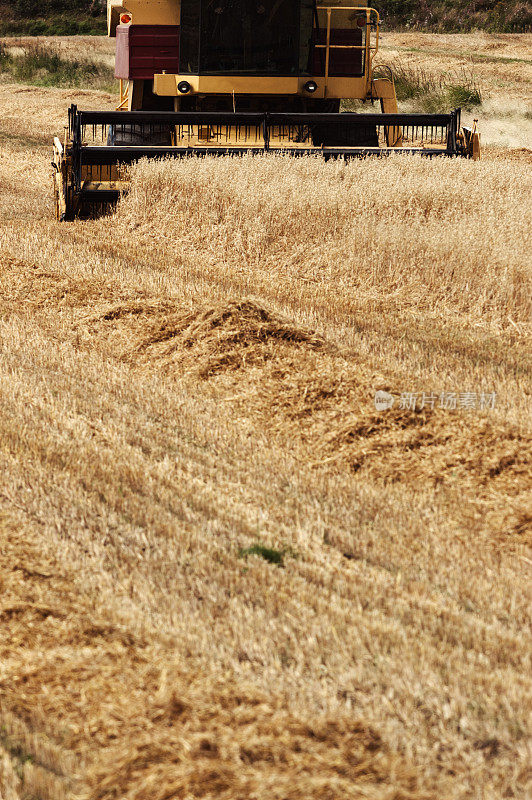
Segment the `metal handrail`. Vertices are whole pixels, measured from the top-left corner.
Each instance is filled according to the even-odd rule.
[[[128,79],[126,84],[124,83],[124,79],[120,78],[119,86],[120,94],[120,100],[119,104],[116,108],[117,111],[125,109],[127,104],[128,106],[130,85],[130,81]]]
[[[358,6],[325,6],[321,5],[316,7],[316,11],[326,11],[327,17],[326,45],[320,44],[314,45],[318,48],[326,48],[325,73],[325,96],[327,92],[329,77],[330,53],[330,49],[352,49],[365,51],[365,60],[364,71],[367,87],[371,83],[372,65],[373,60],[378,51],[379,43],[380,17],[379,13],[376,9],[366,6],[362,7]],[[366,19],[366,37],[364,45],[339,45],[331,44],[330,40],[331,36],[331,19],[333,11],[355,11],[364,12]],[[375,45],[371,46],[371,36],[372,14],[375,15],[376,34]]]

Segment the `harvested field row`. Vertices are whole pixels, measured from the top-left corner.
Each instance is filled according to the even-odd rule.
[[[374,410],[375,391],[384,389],[398,397],[397,376],[376,372],[362,359],[345,353],[313,332],[294,325],[252,301],[231,302],[205,308],[176,307],[170,301],[145,300],[118,304],[74,322],[70,335],[87,346],[96,346],[154,377],[162,373],[170,380],[188,378],[193,388],[197,379],[211,379],[212,391],[231,398],[236,414],[256,419],[261,428],[280,437],[289,448],[297,438],[305,448],[304,458],[312,463],[344,464],[354,471],[362,470],[381,482],[425,482],[446,487],[460,483],[460,493],[469,490],[472,506],[486,500],[492,515],[478,514],[499,532],[502,520],[511,520],[518,531],[529,518],[529,464],[532,457],[532,436],[516,427],[491,422],[486,412],[471,419],[465,430],[459,411],[442,409],[436,395],[428,395],[432,408],[396,408],[385,413]],[[27,296],[29,278],[33,307],[60,306],[65,312],[65,297],[78,313],[86,309],[88,301],[105,303],[111,292],[64,279],[57,282],[56,276],[12,262],[4,272],[5,299]],[[493,515],[504,504],[506,513]]]
[[[54,501],[48,491],[22,495],[22,508],[28,515],[35,518],[38,525],[43,524],[62,494],[71,509],[71,533],[61,528],[57,532],[64,545],[61,546],[62,557],[67,564],[66,555],[79,560],[78,548],[81,547],[84,553],[85,567],[84,567],[85,580],[89,578],[89,584],[94,584],[95,580],[101,591],[107,589],[104,602],[104,620],[89,627],[105,637],[105,642],[110,642],[109,631],[118,625],[123,632],[123,608],[125,600],[127,605],[138,609],[137,614],[142,608],[144,638],[153,641],[154,630],[146,629],[147,614],[154,615],[159,627],[168,632],[169,635],[177,633],[176,606],[183,608],[182,602],[193,603],[183,622],[186,624],[186,635],[183,628],[183,638],[178,634],[174,645],[178,653],[183,653],[183,647],[188,651],[188,660],[198,665],[194,668],[199,671],[201,676],[199,690],[205,702],[205,687],[209,680],[205,670],[209,671],[209,661],[204,650],[204,633],[202,631],[204,624],[201,619],[208,607],[211,608],[211,619],[219,618],[221,638],[218,640],[218,648],[227,637],[224,615],[220,613],[225,606],[232,615],[236,610],[234,601],[229,601],[230,596],[241,600],[238,602],[245,605],[251,601],[259,613],[263,602],[259,599],[264,591],[269,594],[271,589],[273,576],[268,574],[268,567],[261,568],[250,564],[244,570],[239,565],[238,554],[235,552],[235,540],[234,539],[235,514],[238,515],[237,507],[228,506],[226,510],[226,524],[230,525],[224,537],[220,538],[224,527],[223,517],[220,515],[222,508],[206,500],[211,495],[208,489],[206,495],[202,489],[199,498],[196,491],[196,498],[189,497],[181,512],[175,499],[171,500],[171,494],[168,494],[165,501],[161,493],[166,485],[170,492],[180,484],[177,473],[174,478],[173,469],[167,458],[175,446],[165,436],[158,443],[153,438],[153,422],[147,420],[136,436],[132,432],[127,436],[129,454],[126,462],[117,447],[122,440],[122,435],[118,439],[116,437],[125,421],[121,421],[121,412],[112,424],[108,416],[110,408],[104,416],[97,410],[95,420],[86,427],[94,395],[86,391],[96,376],[90,377],[85,365],[84,403],[80,394],[76,402],[77,410],[72,418],[72,409],[62,423],[58,414],[64,415],[67,411],[61,398],[65,393],[58,394],[53,385],[59,379],[61,382],[66,379],[70,384],[73,364],[70,359],[71,367],[66,370],[65,378],[60,378],[58,373],[53,368],[50,377],[55,374],[57,376],[51,382],[47,382],[48,390],[43,402],[39,400],[40,393],[29,386],[24,390],[19,382],[20,399],[26,395],[30,405],[26,405],[28,415],[25,426],[26,434],[13,436],[13,433],[19,426],[12,426],[11,403],[6,403],[7,398],[4,392],[4,406],[7,411],[3,426],[3,442],[10,441],[10,450],[19,454],[28,471],[27,478],[35,485],[35,481],[49,480],[46,477],[52,471],[56,481],[56,498]],[[55,657],[48,674],[42,661],[42,640],[38,642],[38,651],[32,659],[31,654],[25,654],[26,666],[23,673],[24,696],[28,699],[24,702],[18,689],[18,680],[4,685],[4,706],[10,714],[17,714],[17,719],[22,719],[31,731],[37,726],[38,728],[43,724],[39,721],[45,718],[47,719],[47,731],[52,744],[58,745],[57,730],[74,731],[75,739],[65,751],[68,756],[72,747],[80,748],[90,762],[95,757],[98,760],[98,748],[103,746],[102,736],[108,736],[110,729],[114,738],[117,738],[117,749],[111,748],[111,758],[97,765],[91,797],[115,796],[108,793],[105,787],[109,785],[109,792],[115,792],[116,763],[122,763],[121,759],[126,759],[125,764],[132,764],[121,772],[127,782],[121,790],[121,796],[142,797],[142,794],[137,795],[137,787],[140,785],[142,788],[144,779],[144,770],[147,770],[146,780],[153,780],[153,767],[162,761],[160,770],[170,757],[170,765],[175,763],[175,751],[166,746],[165,750],[149,751],[154,758],[136,753],[130,749],[131,736],[137,736],[126,726],[117,728],[117,719],[121,719],[115,705],[125,701],[120,701],[120,695],[115,695],[122,682],[112,676],[130,675],[129,669],[123,660],[119,660],[114,652],[106,662],[100,647],[97,654],[95,665],[91,665],[90,673],[76,660],[75,650],[80,645],[73,635],[71,625],[68,627],[68,641],[62,646],[58,631],[51,629],[52,647],[56,650],[63,647],[64,661],[56,665]],[[359,576],[350,590],[348,585],[342,582],[333,590],[333,583],[328,591],[334,591],[335,596],[339,592],[337,602],[345,607],[332,612],[332,608],[328,612],[328,617],[338,632],[345,628],[349,616],[353,613],[353,601],[362,602],[361,608],[368,610],[375,604],[382,606],[384,616],[381,623],[371,627],[373,644],[378,648],[374,651],[374,659],[379,652],[387,651],[395,637],[385,621],[396,603],[390,595],[391,586],[396,586],[398,591],[409,598],[406,606],[400,603],[392,614],[407,622],[410,634],[406,644],[410,652],[410,658],[418,659],[423,652],[426,659],[430,639],[433,639],[432,659],[438,651],[438,660],[443,656],[441,652],[442,621],[435,618],[433,622],[427,616],[425,593],[417,578],[420,553],[418,547],[414,547],[412,542],[409,545],[410,553],[404,551],[405,542],[400,540],[396,542],[396,551],[394,556],[390,543],[380,541],[375,537],[375,530],[372,531],[371,519],[373,518],[375,511],[366,511],[369,523],[369,540],[361,529],[355,545],[349,531],[349,522],[343,534],[337,522],[321,533],[322,544],[319,544],[319,538],[316,539],[316,533],[320,536],[319,530],[311,537],[314,543],[312,544],[302,530],[297,540],[290,540],[293,552],[298,556],[294,559],[293,556],[287,564],[283,572],[287,571],[287,575],[280,576],[279,580],[274,582],[276,584],[276,595],[283,598],[283,604],[275,603],[275,614],[280,616],[280,620],[292,619],[292,637],[303,623],[303,630],[307,630],[308,622],[303,622],[303,610],[299,603],[291,610],[291,591],[285,586],[286,580],[296,580],[296,585],[300,584],[300,593],[302,589],[301,580],[312,585],[321,585],[328,572],[326,562],[319,566],[323,556],[319,553],[324,549],[330,554],[337,551],[341,562],[342,553],[346,567],[342,567],[337,559],[332,559],[336,570],[341,569],[340,575],[350,564],[360,564],[363,573],[368,570],[372,583],[378,575],[389,576],[385,583],[388,588],[381,594],[383,587],[375,586],[370,593],[368,584],[361,595],[359,584],[361,573],[355,572]],[[470,604],[473,597],[477,603],[475,616],[480,610],[480,603],[487,603],[486,612],[492,606],[493,597],[481,599],[482,592],[476,598],[472,584],[462,584],[466,573],[464,554],[471,548],[471,552],[478,552],[479,540],[473,540],[468,543],[459,536],[457,540],[457,531],[451,533],[451,537],[446,542],[447,548],[452,547],[447,559],[447,571],[452,563],[459,571],[456,576],[458,580],[455,590],[455,599],[450,601],[453,592],[449,573],[446,574],[445,593],[449,598],[444,602],[448,607],[446,613],[450,615],[444,626],[450,625],[448,636],[460,619],[459,608],[463,602]],[[452,646],[462,648],[464,646],[475,649],[478,646],[475,642],[476,635],[481,634],[482,652],[486,658],[488,641],[490,648],[494,648],[486,665],[489,671],[502,669],[526,669],[519,655],[521,645],[516,633],[511,638],[512,645],[507,651],[506,647],[510,645],[510,640],[500,649],[509,632],[501,639],[501,632],[489,631],[488,616],[483,622],[475,635],[471,629],[466,635],[464,630],[460,634],[452,633]],[[249,666],[251,669],[251,675],[258,669],[257,677],[262,671],[263,659],[267,652],[263,650],[264,627],[258,623],[255,646],[249,640],[250,633],[247,623],[238,636],[237,663],[241,665],[237,672],[242,672],[242,677],[250,674]],[[57,608],[57,598],[54,602],[47,601],[44,603],[33,594],[32,605],[22,602],[11,602],[7,606],[20,609],[20,614],[33,614],[32,618],[24,618],[26,624],[31,622],[37,633],[42,625],[38,622],[41,618],[46,622],[46,630],[50,628],[50,617],[58,616],[52,611],[55,606]],[[194,533],[198,524],[193,521],[197,514],[207,514],[207,518],[215,509],[223,527],[213,541],[216,542],[214,549],[206,542],[198,550],[198,542]],[[150,697],[148,710],[143,716],[137,704],[134,712],[134,720],[139,731],[148,724],[149,715],[154,714],[153,697],[158,697],[159,685],[147,684],[145,675],[142,673],[143,689],[136,703]],[[87,455],[80,457],[76,470],[82,470],[74,481],[73,465],[66,460],[69,447],[61,444],[61,430],[75,430],[78,442],[82,445]],[[184,462],[182,446],[178,445],[181,455],[179,459],[187,473],[186,482],[199,488],[201,483],[196,483],[206,468],[210,471],[215,467],[218,480],[221,480],[223,472],[220,469],[218,446],[215,445],[216,460],[210,467],[206,464],[201,466],[203,460],[201,457],[195,472],[200,469],[195,478],[193,473],[190,473],[190,462],[189,457]],[[245,782],[240,795],[240,781],[245,780],[245,770],[242,777],[242,770],[238,769],[238,780],[234,773],[228,772],[229,766],[223,769],[224,780],[227,782],[228,796],[241,796],[244,797],[250,786],[248,782]],[[279,784],[279,777],[271,774],[270,757],[264,756],[264,768],[268,774],[263,775],[260,766],[254,763],[250,778],[259,784],[268,788],[270,779]],[[152,495],[150,503],[155,503],[159,519],[151,515],[146,517],[146,510],[137,492],[143,492],[139,481],[146,486],[158,485],[157,494]],[[133,512],[137,520],[135,527],[140,523],[140,538],[137,545],[129,534],[128,540],[124,538],[123,523],[118,520],[126,513],[129,515]],[[185,788],[192,786],[185,782],[191,778],[178,777],[175,766],[169,766],[170,772],[166,775],[160,771],[158,775],[163,794],[168,792],[170,787],[179,785],[174,782],[184,780]],[[289,775],[290,785],[293,787],[294,797],[304,796],[309,791],[309,784],[303,783],[300,789],[297,788],[297,774],[293,773],[294,766],[283,767],[283,774]],[[249,520],[249,528],[247,530],[243,519],[240,522],[240,533],[236,541],[242,545],[256,540],[257,534],[253,532],[253,523]],[[47,430],[46,439],[39,444],[39,439],[30,435],[29,420],[37,414],[41,419],[41,430]],[[292,662],[296,654],[288,655],[292,647],[288,650],[283,649],[288,646],[288,643],[281,648],[286,654],[280,658],[285,670],[290,674],[294,668],[298,674],[297,662]],[[260,523],[261,537],[273,547],[279,547],[283,540],[280,542],[272,527],[272,539],[266,532],[269,525],[265,525],[265,520]],[[35,715],[35,708],[40,708],[42,701],[36,706],[36,698],[40,696],[40,688],[46,682],[50,705]],[[6,662],[5,675],[20,675],[21,665],[18,659],[11,656]],[[334,784],[335,796],[342,796],[341,783],[321,773],[321,778],[325,781],[324,791],[329,792]],[[487,541],[483,540],[484,560],[495,558],[499,564],[504,551],[499,547],[493,547],[490,555],[490,550],[486,550]],[[60,570],[54,569],[51,566],[26,566],[23,569],[32,572],[44,573],[46,586],[46,575],[53,576]],[[92,732],[87,741],[85,730],[77,730],[76,720],[80,718],[91,719],[96,714],[96,721],[87,730]],[[97,519],[104,512],[108,522],[100,529],[104,538],[100,542],[93,538],[97,530]],[[183,519],[179,527],[180,530],[177,540],[174,536],[168,539],[171,529],[173,515],[177,514],[177,519]],[[72,697],[75,697],[79,691],[83,696],[89,695],[89,708],[75,704],[72,707]],[[109,706],[109,701],[103,709],[95,702],[96,692],[100,696],[103,690],[108,698],[113,698],[113,705]],[[316,627],[316,634],[322,644],[319,651],[323,660],[325,651],[321,649],[328,642],[328,637],[324,639],[325,632]],[[205,787],[193,784],[194,796],[204,796],[202,793],[212,787],[208,779]],[[216,579],[208,565],[213,557],[220,565],[219,579]],[[60,722],[55,711],[56,708],[64,715],[65,708],[71,706],[71,718]],[[392,796],[401,797],[400,785],[394,771]],[[258,725],[267,711],[262,707],[266,701],[264,697],[254,702],[253,708],[256,708],[256,702],[261,710]],[[225,427],[235,425],[234,413],[230,407],[232,424],[222,411],[220,424],[223,418]],[[61,605],[60,620],[69,620],[73,611],[64,610],[64,599]],[[63,346],[58,354],[65,370],[65,358],[71,349]],[[156,730],[150,722],[149,736],[153,748],[157,740]],[[106,311],[103,316],[108,325],[120,317]],[[99,688],[102,668],[105,667],[104,674],[108,677],[105,690]],[[221,595],[216,591],[213,596],[213,580],[222,580]],[[132,677],[127,679],[127,702],[131,704]],[[364,767],[364,784],[374,779],[366,776],[371,775],[371,766]],[[177,677],[172,673],[170,684],[175,692],[180,684]],[[368,677],[371,675],[373,681],[377,670],[375,661],[369,665]],[[16,371],[24,370],[24,361],[19,350]],[[520,786],[524,776],[517,773],[512,779],[517,787]],[[331,501],[334,497],[341,502],[341,494],[337,493],[343,482],[331,493]],[[234,484],[236,474],[235,463],[227,477]],[[305,671],[312,668],[307,660],[310,653],[303,656],[306,648],[303,649],[301,655],[304,657]],[[167,721],[163,715],[164,741],[168,743]],[[113,463],[102,461],[102,454],[107,450],[112,458]],[[214,774],[219,790],[222,785],[218,766]],[[475,662],[475,680],[480,680],[479,662]],[[238,315],[232,314],[232,329],[238,325]],[[419,605],[419,612],[422,615],[417,619],[412,614],[414,608]],[[108,617],[109,609],[105,609],[105,605],[110,602],[113,613],[110,621]],[[414,778],[406,778],[406,787],[414,787]],[[336,642],[330,654],[339,648],[338,633],[334,635]],[[106,338],[105,331],[100,330],[100,348]],[[294,488],[293,481],[290,487],[284,505],[286,514],[286,503]],[[211,702],[216,707],[222,700],[219,694]],[[336,728],[330,729],[331,747],[333,745]],[[67,644],[75,649],[71,655],[68,652],[64,652],[64,647]],[[374,508],[381,503],[374,496],[370,501]],[[90,508],[96,502],[101,509],[96,514]],[[516,624],[520,618],[515,616],[516,608],[513,604],[512,618]],[[140,658],[138,644],[135,642],[134,650],[136,659]],[[481,689],[491,695],[499,679],[494,686]],[[403,565],[399,568],[403,575],[399,581],[397,581],[398,563]],[[80,483],[75,496],[70,495],[79,479]],[[433,495],[431,502],[441,504],[441,498]],[[80,620],[79,600],[75,611],[76,619]],[[202,576],[202,581],[207,581],[203,588],[195,582]],[[186,393],[181,398],[180,408],[183,410],[183,403],[186,404]],[[422,637],[422,646],[414,646],[414,641]],[[143,765],[141,771],[135,765],[140,757]],[[237,429],[242,429],[242,418],[236,420]],[[271,458],[271,446],[265,443],[268,457]],[[438,530],[435,534],[442,546],[442,535]],[[131,635],[125,631],[119,635],[122,640],[124,636],[129,639]],[[515,758],[515,751],[507,751],[503,748],[501,752],[506,753],[509,758],[511,752]],[[382,797],[383,787],[380,786],[375,796]],[[16,386],[15,372],[11,372],[13,386]],[[285,717],[280,725],[291,727]],[[80,518],[75,510],[85,507]],[[229,721],[229,728],[234,731],[235,721]],[[248,571],[258,572],[254,581]],[[135,565],[136,553],[141,556],[141,561]],[[282,508],[278,509],[279,521],[283,518]],[[168,670],[168,655],[163,656],[164,662]],[[88,687],[95,681],[95,688],[88,693]],[[312,791],[319,793],[319,786],[312,785]],[[192,573],[185,579],[185,584],[179,585],[192,568]],[[457,752],[453,752],[453,764],[456,765]],[[85,650],[83,655],[83,665],[89,653]],[[400,639],[396,640],[391,652],[399,645]],[[127,373],[130,381],[133,376],[129,367]],[[153,664],[155,656],[150,654],[149,663]],[[90,540],[83,534],[84,527],[88,535],[90,531]],[[430,543],[427,540],[425,531],[424,548]],[[49,314],[65,313],[54,309]],[[159,409],[157,428],[160,428],[160,410]],[[177,581],[176,568],[179,570],[181,578]],[[351,639],[345,630],[346,644]],[[308,472],[303,473],[307,482],[310,476]],[[140,447],[144,454],[139,463]],[[279,461],[280,475],[285,474]],[[24,350],[28,358],[28,345],[26,343]],[[219,404],[220,394],[216,393],[215,399]],[[273,597],[259,617],[261,619]],[[74,498],[77,495],[77,501],[67,500],[68,497]],[[98,723],[99,715],[104,714],[102,721]],[[299,506],[298,516],[302,514],[302,506]],[[311,342],[313,353],[315,350],[315,342]],[[116,590],[118,585],[121,587],[117,597]],[[188,592],[192,591],[191,597],[186,600]],[[40,463],[45,469],[44,473],[39,468]],[[304,341],[304,336],[293,337]],[[36,331],[38,342],[42,337]],[[183,690],[187,699],[189,690]],[[347,796],[350,796],[348,785],[346,786]],[[297,727],[294,729],[294,735],[298,736]],[[146,389],[148,384],[144,382],[141,385]],[[404,652],[401,658],[404,669]],[[488,672],[485,673],[483,680],[487,680]],[[110,719],[115,720],[109,729]],[[197,622],[191,625],[193,619],[197,617]],[[242,700],[238,701],[240,710],[242,706]],[[209,733],[202,733],[208,740]],[[147,437],[147,432],[152,431],[150,438]],[[61,513],[65,513],[66,505],[64,505]],[[184,678],[186,686],[190,678]],[[351,696],[347,693],[343,702]],[[200,388],[195,384],[196,394]],[[220,377],[220,373],[215,371],[215,376]],[[289,691],[290,680],[285,690]],[[91,662],[96,658],[90,654]],[[16,636],[12,634],[12,641],[15,641]],[[194,644],[195,637],[201,638]],[[443,564],[439,558],[440,570]],[[44,606],[46,613],[40,613]],[[14,619],[21,619],[18,613]],[[261,648],[253,654],[254,648]],[[8,654],[14,652],[8,647]],[[124,448],[125,440],[119,447]],[[45,357],[45,362],[49,362],[49,357]],[[138,417],[134,425],[138,427]],[[155,587],[158,587],[155,595],[153,594]],[[119,605],[114,607],[114,604],[119,600]],[[446,676],[445,681],[449,681],[450,676]],[[433,736],[439,735],[435,729]],[[299,343],[288,346],[301,346]],[[458,586],[462,585],[457,596]],[[351,592],[355,591],[354,597],[351,597]],[[67,696],[62,694],[66,688]],[[320,609],[320,614],[324,613],[324,609]],[[73,422],[67,423],[68,417]],[[212,750],[212,743],[207,749]],[[437,600],[440,605],[442,597]],[[338,663],[337,670],[343,662]],[[193,775],[198,776],[197,769]],[[294,360],[297,365],[297,354]],[[230,496],[236,497],[233,491]],[[201,608],[202,610],[199,617],[197,616]],[[197,725],[197,714],[194,717]],[[170,589],[173,596],[168,595]],[[223,692],[227,692],[227,684]],[[294,741],[290,747],[296,746]],[[348,591],[343,600],[344,592]],[[333,666],[329,663],[328,670]],[[367,727],[360,729],[365,732]],[[229,374],[235,374],[232,369]],[[49,614],[46,609],[52,609]],[[274,666],[275,658],[270,668]],[[68,675],[63,670],[68,669]],[[481,738],[475,741],[485,741]],[[515,692],[516,685],[512,684]],[[38,358],[42,360],[42,353]],[[75,419],[74,428],[71,427]],[[111,474],[117,476],[112,479]],[[178,557],[178,564],[174,558]],[[215,625],[214,632],[219,625]],[[210,734],[217,737],[217,733]],[[327,760],[334,756],[327,756]],[[318,485],[321,481],[318,476]],[[284,530],[286,535],[289,529]],[[35,683],[32,690],[32,681]],[[384,623],[383,629],[379,627]],[[149,467],[150,462],[154,465]],[[384,779],[379,777],[380,782]],[[49,506],[51,500],[53,505]],[[212,710],[209,719],[212,717]],[[212,418],[212,412],[209,415]]]
[[[363,361],[342,355],[315,333],[296,326],[249,300],[203,309],[180,311],[163,305],[137,304],[117,306],[90,320],[96,335],[103,336],[107,344],[117,335],[129,345],[120,356],[136,366],[140,364],[154,373],[182,379],[186,374],[205,379],[220,377],[215,389],[223,394],[237,395],[239,414],[257,414],[262,428],[280,434],[288,446],[297,436],[308,446],[307,458],[315,463],[343,462],[355,471],[367,470],[376,480],[410,482],[428,481],[438,486],[460,482],[460,493],[470,489],[476,501],[488,496],[496,508],[522,497],[522,511],[516,516],[531,521],[526,509],[531,500],[529,467],[532,460],[532,435],[510,426],[492,423],[485,415],[470,420],[466,429],[458,414],[440,408],[436,397],[431,398],[433,406],[422,409],[396,408],[386,413],[376,411],[373,400],[377,389],[401,393],[393,385],[394,377],[376,374]]]
[[[201,672],[184,670],[172,657],[170,643],[151,643],[98,611],[69,579],[67,562],[44,557],[31,531],[4,517],[1,521],[2,549],[0,564],[3,594],[0,616],[11,645],[2,649],[4,675],[9,675],[18,701],[2,709],[2,745],[14,759],[15,770],[6,758],[0,776],[1,795],[11,800],[31,796],[54,800],[70,797],[72,793],[93,800],[120,796],[130,798],[182,796],[231,798],[302,796],[329,797],[333,786],[335,797],[350,797],[353,785],[359,785],[365,797],[387,797],[405,800],[429,797],[418,788],[416,772],[388,750],[376,732],[348,717],[294,718],[273,698],[255,687],[217,679]],[[105,758],[93,764],[87,741],[105,750]],[[83,773],[88,767],[90,776],[87,782]],[[29,642],[28,627],[34,631]]]

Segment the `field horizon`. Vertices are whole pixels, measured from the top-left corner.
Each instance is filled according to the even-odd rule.
[[[408,30],[446,33],[485,30],[491,33],[531,33],[532,15],[529,4],[516,0],[485,0],[481,4],[470,0],[437,0],[431,4],[409,0],[383,0],[377,7],[389,30]],[[106,35],[106,4],[98,0],[3,0],[0,4],[0,35],[79,35],[95,34]]]

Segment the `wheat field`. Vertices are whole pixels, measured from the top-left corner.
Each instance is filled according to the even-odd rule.
[[[0,85],[0,746],[1,800],[174,800],[343,800],[525,799],[530,791],[532,497],[530,155],[498,148],[480,162],[419,160],[412,157],[342,164],[278,157],[148,163],[133,168],[131,191],[110,218],[60,225],[52,219],[49,142],[62,129],[69,101],[88,108],[112,108],[111,94]],[[396,398],[392,408],[378,412],[373,401],[378,390]]]

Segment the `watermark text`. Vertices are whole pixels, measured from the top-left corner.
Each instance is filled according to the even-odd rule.
[[[459,410],[477,410],[481,411],[494,409],[496,404],[496,392],[458,391],[444,391],[437,393],[432,391],[412,392],[403,392],[395,395],[384,390],[380,390],[375,393],[374,403],[377,411],[385,411],[394,407],[403,410],[443,409],[452,411]]]

